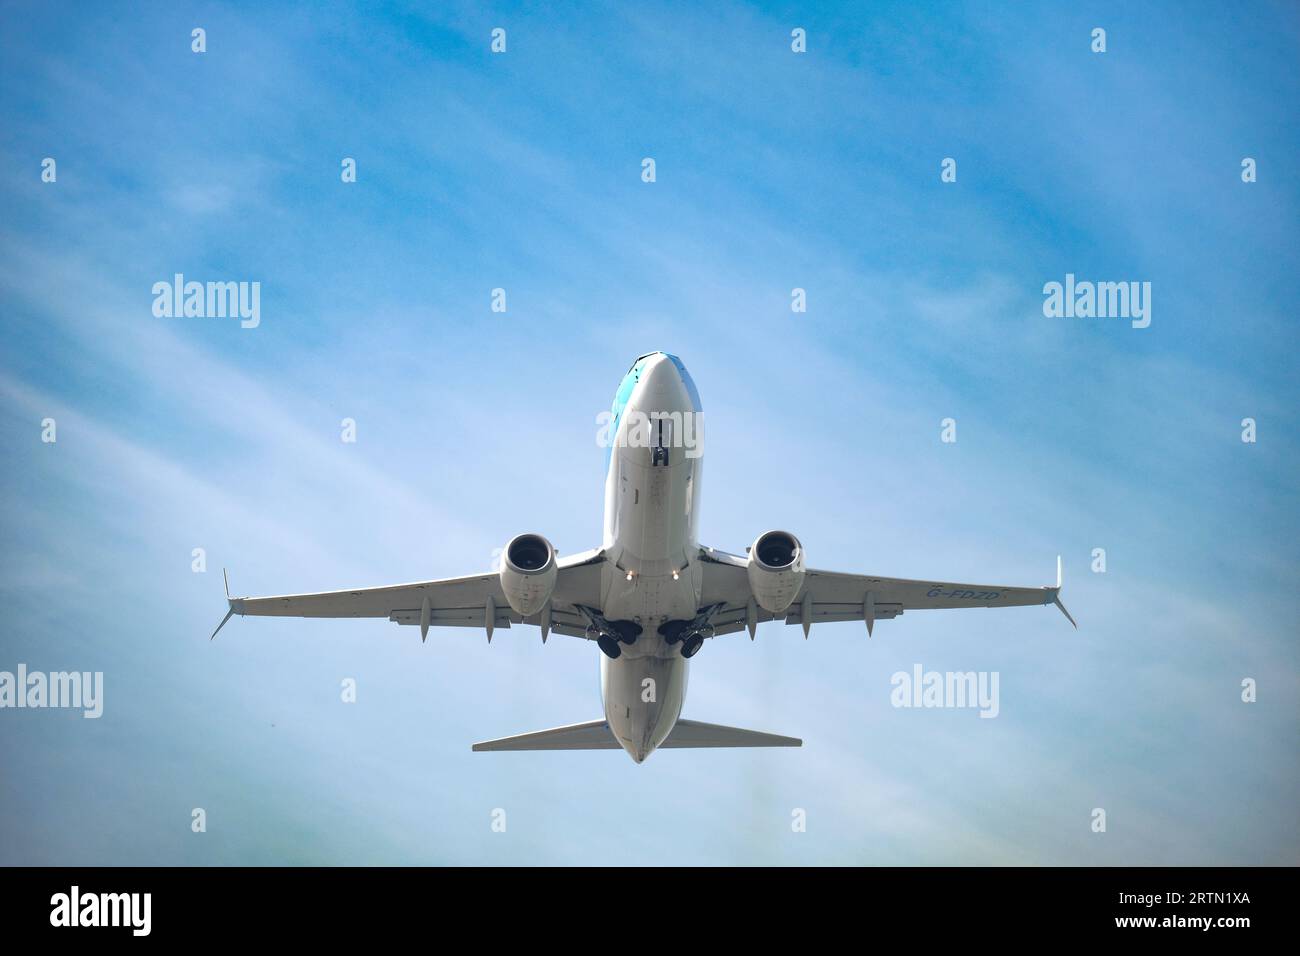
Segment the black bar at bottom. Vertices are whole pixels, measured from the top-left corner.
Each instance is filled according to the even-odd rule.
[[[647,947],[678,920],[735,942],[751,938],[771,944],[769,934],[782,930],[809,931],[819,938],[838,929],[865,943],[880,931],[900,929],[926,941],[1064,937],[1231,941],[1261,930],[1277,933],[1286,929],[1295,871],[1287,868],[969,869],[677,869],[648,867],[589,869],[223,868],[0,868],[0,917],[7,939],[71,936],[81,943],[138,938],[224,942],[286,940],[334,944],[410,934],[429,943],[467,931],[482,933],[485,944],[518,934],[522,942],[595,940],[591,932],[644,934]]]

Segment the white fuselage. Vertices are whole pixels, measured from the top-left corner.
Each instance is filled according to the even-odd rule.
[[[607,620],[634,621],[643,631],[615,660],[601,654],[601,683],[605,717],[619,742],[638,763],[645,759],[671,732],[680,714],[686,691],[689,662],[681,656],[681,644],[670,644],[657,630],[665,621],[694,619],[699,607],[702,575],[697,558],[697,519],[702,469],[702,419],[694,386],[678,361],[661,352],[638,361],[639,374],[611,431],[613,441],[606,480],[604,547],[607,557],[602,580],[603,614]]]

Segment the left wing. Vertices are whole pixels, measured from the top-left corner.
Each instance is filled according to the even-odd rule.
[[[985,607],[1011,607],[1055,604],[1077,629],[1077,625],[1060,600],[1061,566],[1058,556],[1058,577],[1056,587],[1020,587],[974,584],[958,584],[931,579],[903,579],[807,569],[799,592],[785,613],[775,616],[755,606],[749,583],[746,557],[706,548],[700,553],[703,570],[702,606],[721,605],[712,618],[715,636],[749,628],[752,637],[755,624],[774,619],[802,626],[806,637],[813,623],[862,620],[871,634],[875,621],[895,618],[907,610]]]
[[[319,618],[386,618],[398,624],[421,625],[423,636],[429,626],[486,628],[489,640],[494,629],[521,623],[537,624],[547,631],[585,638],[587,622],[576,605],[599,606],[601,567],[605,559],[603,550],[594,550],[558,559],[556,582],[549,605],[549,621],[544,620],[548,608],[525,618],[510,607],[496,573],[371,588],[275,596],[231,598],[227,590],[229,611],[212,638],[233,615],[276,616]]]

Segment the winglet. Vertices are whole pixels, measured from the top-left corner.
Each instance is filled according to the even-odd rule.
[[[235,611],[233,603],[224,618],[211,635],[210,641],[214,639],[217,634],[231,618],[234,615]]]
[[[226,598],[229,606],[229,610],[221,622],[214,631],[210,637],[210,641],[214,639],[219,632],[235,613],[235,607],[230,596],[227,572],[223,566],[223,579],[225,587]]]
[[[1058,593],[1054,598],[1054,603],[1067,618],[1077,631],[1078,626],[1075,621],[1061,601]]]
[[[1077,623],[1070,614],[1061,601],[1059,595],[1061,589],[1063,585],[1063,576],[1062,557],[1058,553],[1057,566],[1057,578],[1056,585],[1053,595],[1053,602],[1061,611],[1077,631]]]

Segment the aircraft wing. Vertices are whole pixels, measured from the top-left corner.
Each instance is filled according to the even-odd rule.
[[[904,579],[807,569],[800,590],[786,612],[774,616],[755,605],[749,582],[746,557],[706,548],[701,553],[703,580],[701,605],[718,607],[712,618],[715,636],[750,628],[761,622],[777,619],[802,626],[806,636],[812,624],[841,621],[864,621],[870,634],[876,621],[895,618],[908,610],[1056,605],[1077,629],[1077,625],[1060,602],[1060,558],[1056,587],[1024,587],[954,583],[936,579]]]
[[[550,620],[544,621],[545,610],[524,618],[509,606],[496,573],[379,587],[263,597],[230,597],[227,592],[229,611],[212,638],[233,615],[305,617],[310,618],[386,618],[396,623],[422,626],[422,637],[429,626],[485,628],[490,641],[492,630],[522,623],[547,625],[546,630],[585,638],[587,622],[575,605],[600,606],[601,565],[605,562],[603,550],[594,550],[557,559],[557,577],[550,604]]]

